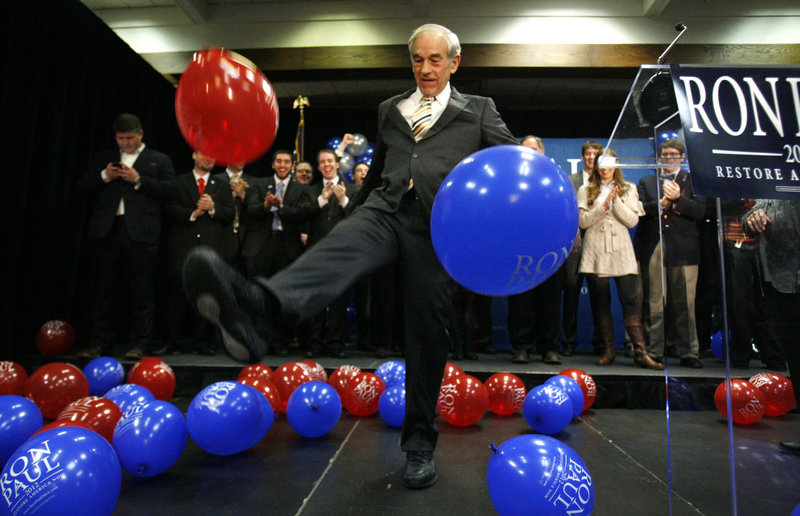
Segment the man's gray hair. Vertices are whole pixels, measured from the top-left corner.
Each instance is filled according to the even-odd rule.
[[[409,53],[413,62],[413,48],[416,40],[421,34],[429,32],[436,32],[442,34],[447,39],[448,57],[451,62],[456,56],[461,54],[461,46],[457,35],[444,26],[436,24],[424,24],[416,29],[409,38],[408,45]]]

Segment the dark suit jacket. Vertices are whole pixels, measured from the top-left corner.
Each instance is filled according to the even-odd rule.
[[[233,192],[230,186],[230,178],[226,172],[213,175],[213,179],[221,184],[220,191],[222,192],[227,191],[231,198],[234,210],[234,221],[238,213],[238,228],[234,233],[233,221],[226,229],[224,236],[223,249],[221,254],[225,257],[231,259],[237,255],[242,244],[247,237],[248,223],[246,205],[247,194],[253,189],[257,188],[258,179],[247,174],[242,173],[241,178],[250,186],[246,192],[245,200],[237,198],[233,198]]]
[[[257,257],[269,239],[272,229],[273,215],[271,211],[264,208],[264,200],[268,191],[275,195],[276,191],[274,176],[270,176],[259,180],[257,184],[251,187],[246,198],[246,209],[249,227],[247,236],[242,247],[242,255],[249,258]],[[307,216],[308,206],[310,201],[306,193],[306,186],[291,178],[283,194],[283,205],[279,212],[282,228],[281,241],[290,260],[296,259],[303,252],[303,247],[300,237],[301,230],[300,226]]]
[[[700,263],[700,247],[697,221],[701,220],[705,212],[705,199],[694,195],[690,174],[682,170],[677,175],[675,180],[681,190],[681,197],[665,209],[659,217],[659,198],[657,188],[657,174],[642,177],[638,184],[638,193],[646,214],[641,217],[634,239],[634,244],[637,260],[647,263],[659,241],[659,231],[658,224],[660,220],[664,240],[662,245],[665,266],[696,265]]]
[[[120,161],[120,150],[101,153],[92,160],[86,172],[79,180],[79,188],[90,195],[92,204],[87,231],[87,240],[99,240],[109,233],[115,220],[120,200],[124,197],[125,209],[124,223],[131,239],[136,242],[157,245],[160,239],[161,219],[162,215],[161,206],[168,194],[168,184],[175,176],[173,164],[167,155],[145,146],[133,166],[141,178],[141,186],[137,190],[133,184],[117,179],[107,183],[102,180],[101,173],[108,163]]]
[[[324,181],[308,186],[308,196],[310,200],[307,211],[307,218],[309,219],[308,234],[308,247],[313,245],[329,233],[333,228],[337,224],[345,217],[345,208],[342,208],[337,198],[332,195],[329,200],[328,204],[324,207],[320,208],[318,198],[321,194],[324,186]],[[359,190],[355,185],[344,180],[343,176],[339,176],[339,183],[344,185],[349,202],[353,201]]]
[[[205,193],[211,196],[215,205],[214,216],[205,213],[192,222],[189,218],[195,209],[200,196],[192,173],[180,175],[176,178],[172,198],[165,210],[169,225],[166,247],[169,258],[181,262],[191,248],[198,245],[206,245],[214,249],[222,255],[225,250],[226,232],[234,218],[234,208],[228,185],[210,176],[206,186]]]
[[[409,180],[413,179],[414,187],[425,209],[430,213],[435,196],[441,183],[454,166],[467,156],[485,147],[502,144],[519,144],[500,117],[491,98],[463,94],[451,87],[451,98],[441,116],[419,142],[415,141],[408,124],[397,109],[397,102],[413,94],[411,90],[382,102],[379,107],[378,133],[372,167],[353,205],[362,203],[366,206],[390,212],[396,211],[402,198],[408,190]]]

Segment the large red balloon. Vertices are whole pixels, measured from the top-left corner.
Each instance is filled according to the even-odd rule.
[[[198,50],[182,75],[177,88],[175,107],[179,128],[190,147],[212,158],[221,164],[251,163],[265,153],[272,143],[277,133],[279,118],[278,105],[273,87],[256,65],[237,53],[218,48]]]
[[[526,395],[526,389],[523,381],[517,376],[511,373],[505,373],[501,372],[491,376],[486,380],[485,385],[488,395],[488,409],[499,415],[509,415],[515,413],[523,406]]]
[[[478,422],[484,415],[488,407],[489,401],[488,391],[482,382],[475,377],[465,374],[450,377],[441,384],[437,407],[438,412],[447,422],[456,426],[469,426]]]
[[[307,366],[301,366],[294,362],[288,362],[275,369],[272,379],[272,382],[279,391],[281,403],[280,412],[285,413],[289,398],[296,388],[304,383],[311,381],[311,379],[307,372]]]
[[[452,377],[460,374],[464,374],[464,371],[457,365],[447,361],[443,375],[443,381],[445,381]]]
[[[251,364],[244,367],[240,372],[237,378],[237,382],[248,376],[252,376],[264,379],[265,380],[272,381],[273,370],[268,366],[261,363]]]
[[[269,380],[256,376],[246,376],[238,378],[237,382],[253,387],[266,397],[270,404],[275,415],[283,411],[284,404],[282,403],[280,394],[277,387]]]
[[[353,365],[342,365],[332,372],[329,377],[328,382],[337,392],[342,400],[344,399],[345,389],[349,380],[361,373],[361,369]]]
[[[764,396],[766,405],[764,415],[772,417],[782,416],[790,411],[795,406],[796,401],[792,383],[790,379],[782,375],[771,372],[763,372],[757,374],[750,378],[750,382],[759,389]]]
[[[81,370],[70,364],[59,362],[54,362],[43,366],[36,370],[26,381],[24,395],[36,403],[45,418],[53,419],[71,402],[89,395],[89,387],[88,382]]]
[[[577,369],[567,369],[560,372],[559,375],[566,376],[571,378],[577,382],[583,392],[584,398],[584,403],[583,412],[593,405],[597,396],[597,387],[592,377],[584,371]]]
[[[356,416],[366,416],[374,414],[379,409],[379,398],[386,388],[382,379],[373,373],[367,372],[362,372],[357,375],[347,382],[344,395],[342,402],[345,408],[352,414]]]
[[[174,373],[170,366],[163,360],[157,357],[144,357],[135,363],[129,372],[127,378],[128,384],[133,384],[140,385],[146,388],[154,395],[155,399],[163,401],[170,401],[173,395],[176,384],[176,378]]]
[[[12,361],[0,361],[0,395],[9,394],[13,394],[22,396],[24,392],[25,383],[28,377],[27,373],[22,365]]]
[[[105,438],[108,442],[112,444],[113,433],[117,423],[122,416],[122,412],[114,402],[105,398],[94,396],[89,396],[75,401],[71,403],[60,412],[56,418],[56,421],[70,421],[78,423],[96,432]]]
[[[53,320],[45,323],[38,331],[35,337],[35,344],[38,350],[44,355],[58,355],[66,353],[72,346],[75,340],[75,334],[74,330],[70,324],[64,321],[58,320]]]
[[[731,379],[731,405],[734,423],[741,424],[751,424],[759,420],[764,415],[765,405],[764,396],[759,389],[749,382],[741,379]],[[724,381],[715,389],[714,399],[717,410],[727,419],[726,384]]]

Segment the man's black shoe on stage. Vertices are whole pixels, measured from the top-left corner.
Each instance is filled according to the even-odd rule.
[[[190,301],[202,316],[217,326],[221,332],[224,350],[234,359],[243,362],[257,362],[266,354],[270,335],[269,318],[268,294],[263,288],[247,280],[209,247],[197,246],[190,251],[184,263],[182,274],[184,289]]]

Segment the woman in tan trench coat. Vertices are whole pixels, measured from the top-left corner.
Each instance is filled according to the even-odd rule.
[[[635,365],[655,369],[664,368],[647,354],[641,323],[641,311],[636,294],[638,269],[629,230],[637,225],[639,217],[644,214],[636,187],[626,182],[619,167],[607,167],[609,159],[618,164],[617,153],[609,148],[603,160],[604,167],[599,167],[600,160],[595,160],[589,183],[578,190],[579,225],[584,231],[580,272],[585,274],[590,285],[591,302],[601,338],[602,354],[597,363],[603,365],[611,364],[615,360],[613,319],[611,312],[610,278],[614,278],[622,307],[625,326],[633,342]],[[597,155],[604,155],[602,150]]]

